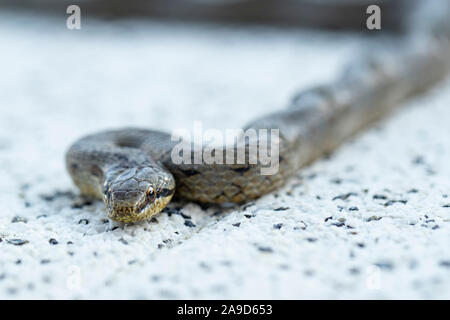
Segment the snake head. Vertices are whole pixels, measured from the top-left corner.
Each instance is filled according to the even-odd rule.
[[[113,220],[123,222],[135,222],[147,219],[160,212],[170,201],[175,191],[175,180],[170,172],[154,164],[141,166],[122,168],[112,168],[105,179],[103,187],[104,201],[106,206],[108,217]]]

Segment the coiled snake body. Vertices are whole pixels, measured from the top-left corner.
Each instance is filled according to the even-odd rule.
[[[362,128],[388,114],[403,100],[426,89],[442,78],[448,70],[450,53],[448,41],[433,41],[428,45],[422,46],[425,50],[406,48],[402,51],[380,57],[376,56],[350,65],[335,82],[307,90],[295,97],[288,108],[263,117],[248,124],[246,128],[263,129],[280,129],[276,146],[279,150],[279,171],[273,175],[260,175],[261,163],[253,164],[248,161],[250,141],[243,137],[235,143],[234,148],[237,154],[238,149],[245,151],[247,161],[242,164],[175,164],[170,155],[175,143],[169,134],[151,130],[127,128],[98,133],[80,139],[71,146],[66,155],[67,168],[82,194],[104,199],[109,218],[126,223],[146,219],[162,210],[174,195],[176,184],[177,195],[188,200],[205,203],[241,203],[261,196],[283,185],[293,172],[333,149]]]

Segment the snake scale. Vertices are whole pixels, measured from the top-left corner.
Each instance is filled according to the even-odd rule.
[[[269,149],[274,146],[279,150],[279,171],[272,175],[260,175],[263,164],[249,162],[250,144],[256,142],[242,137],[234,142],[233,150],[245,152],[245,163],[221,164],[191,164],[185,163],[177,164],[172,160],[171,153],[175,145],[169,133],[137,128],[127,128],[101,132],[81,138],[70,147],[66,155],[66,167],[83,195],[103,199],[109,219],[124,222],[134,222],[147,219],[161,211],[169,202],[175,194],[181,198],[200,203],[242,203],[257,198],[282,186],[295,171],[335,148],[362,129],[393,111],[402,101],[427,89],[443,78],[450,69],[450,47],[447,35],[439,38],[429,36],[425,45],[417,46],[406,44],[386,54],[372,55],[348,65],[335,81],[303,91],[295,97],[287,108],[264,116],[249,123],[244,129],[279,129],[279,138],[274,145],[269,143]]]

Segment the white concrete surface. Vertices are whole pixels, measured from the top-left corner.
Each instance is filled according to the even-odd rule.
[[[235,128],[262,113],[284,107],[296,90],[331,79],[341,64],[351,59],[363,42],[352,36],[260,28],[253,29],[123,22],[115,24],[83,22],[81,31],[67,31],[64,19],[23,16],[3,12],[0,16],[0,205],[0,298],[120,298],[209,298],[288,298],[450,298],[450,81],[411,102],[392,117],[346,144],[328,159],[323,159],[298,173],[285,188],[246,206],[231,210],[202,209],[196,204],[172,203],[171,209],[158,215],[154,220],[131,225],[121,225],[107,221],[102,202],[84,204],[64,168],[64,153],[69,144],[82,135],[107,128],[126,126],[138,126],[164,129],[191,128],[194,120],[202,120],[210,127]],[[350,193],[346,200],[335,198]]]

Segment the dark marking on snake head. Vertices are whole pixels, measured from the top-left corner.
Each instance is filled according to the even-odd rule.
[[[174,194],[175,193],[175,189],[172,189],[165,188],[161,189],[157,194],[157,197],[160,198],[162,197],[163,198]]]

